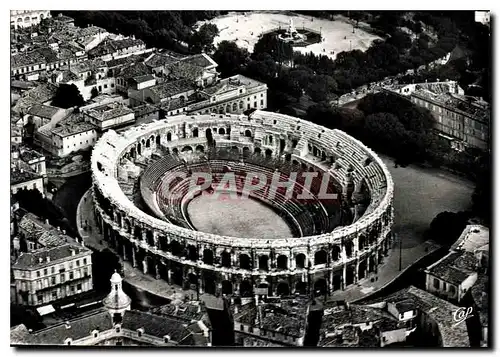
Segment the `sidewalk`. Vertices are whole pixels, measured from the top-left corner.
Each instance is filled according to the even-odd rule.
[[[427,241],[415,246],[402,249],[402,268],[400,272],[399,267],[399,242],[395,242],[388,256],[384,258],[384,263],[378,266],[378,270],[376,274],[372,274],[360,283],[353,284],[343,291],[335,291],[327,300],[340,300],[344,299],[349,302],[355,301],[374,293],[383,288],[389,285],[399,276],[405,271],[422,258],[438,250],[441,246],[431,241]],[[370,278],[378,278],[372,282]]]

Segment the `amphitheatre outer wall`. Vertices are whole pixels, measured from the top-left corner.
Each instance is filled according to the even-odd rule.
[[[169,283],[197,289],[201,293],[251,296],[266,287],[269,295],[321,293],[326,294],[345,289],[377,272],[377,267],[389,253],[392,242],[391,228],[393,223],[393,181],[386,167],[376,154],[357,140],[338,130],[330,130],[300,119],[270,112],[257,111],[249,116],[224,114],[178,116],[135,127],[119,134],[108,130],[97,143],[92,153],[92,189],[96,220],[105,240],[120,256],[145,274],[150,274]],[[240,153],[245,148],[277,158],[286,155],[288,159],[314,169],[327,171],[342,188],[342,196],[344,200],[363,183],[369,188],[370,202],[363,214],[350,225],[338,227],[330,232],[313,236],[267,239],[263,237],[240,238],[220,236],[180,227],[147,214],[133,204],[120,187],[119,181],[127,180],[129,173],[123,163],[150,157],[160,149],[177,150],[180,154],[185,146],[207,146],[206,131],[210,127],[218,146],[237,147]],[[261,263],[263,259],[268,263],[264,270]]]

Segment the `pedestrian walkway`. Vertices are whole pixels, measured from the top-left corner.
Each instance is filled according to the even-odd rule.
[[[358,300],[372,294],[389,285],[409,268],[422,258],[438,250],[441,246],[431,241],[426,241],[416,246],[401,249],[401,271],[399,265],[400,255],[398,241],[392,248],[388,257],[385,257],[383,264],[377,266],[377,273],[372,275],[358,283],[352,285],[342,291],[335,291],[327,300],[344,300],[351,302]]]

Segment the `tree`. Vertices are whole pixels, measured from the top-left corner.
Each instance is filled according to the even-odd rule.
[[[313,81],[309,85],[305,91],[310,95],[312,100],[316,102],[327,101],[333,97],[333,92],[337,90],[337,84],[333,78],[329,76],[325,75],[318,75],[313,78]]]
[[[247,50],[239,47],[233,42],[223,41],[218,44],[217,49],[213,55],[213,59],[218,65],[218,69],[223,77],[227,77],[236,74],[241,73],[243,68],[249,60],[249,54]]]
[[[270,33],[268,34],[264,34],[257,42],[254,47],[253,56],[254,57],[260,54],[267,53],[280,65],[285,62],[293,60],[293,48],[291,44],[279,40],[275,34]]]
[[[98,94],[98,91],[96,87],[93,87],[91,91],[91,97],[92,99],[98,96],[99,92]]]
[[[215,24],[205,23],[200,27],[198,31],[193,34],[190,41],[191,50],[196,53],[202,52],[211,53],[215,48],[213,44],[215,37],[219,34],[219,30]]]
[[[439,243],[450,246],[458,239],[465,228],[470,217],[470,213],[466,212],[461,212],[455,213],[446,211],[438,214],[431,222],[429,232],[428,230],[429,237]]]
[[[67,85],[69,84],[60,84],[57,90],[54,98],[51,105],[54,106],[67,109],[68,108],[77,106],[78,107],[84,105],[84,100],[78,88],[73,84]]]

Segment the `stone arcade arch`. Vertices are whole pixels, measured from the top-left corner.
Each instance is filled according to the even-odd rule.
[[[149,246],[153,247],[155,246],[153,232],[149,230],[147,230],[146,233],[146,240]]]
[[[283,281],[282,281],[277,284],[276,294],[279,296],[286,296],[290,295],[290,291],[289,284]]]
[[[215,295],[216,291],[216,280],[212,272],[205,272],[203,282],[204,280],[204,289],[205,293]]]
[[[138,143],[137,146],[137,151],[138,155],[141,155],[142,154],[142,150],[141,150],[142,148],[141,143]]]
[[[221,254],[221,263],[222,267],[227,267],[227,268],[231,267],[231,254],[228,252],[227,251],[223,251]]]
[[[319,296],[326,295],[327,293],[327,283],[325,279],[323,278],[319,278],[321,279],[316,280],[314,284],[314,294],[315,296]]]
[[[307,293],[307,284],[308,283],[301,281],[297,283],[296,282],[295,289],[295,293],[297,293],[301,295],[306,295]]]
[[[214,261],[214,258],[212,250],[208,249],[204,249],[203,254],[203,262],[208,265],[213,265]]]
[[[198,260],[198,252],[197,248],[193,245],[188,245],[187,248],[187,253],[188,257],[187,257],[189,260],[196,261]]]
[[[358,237],[358,250],[363,250],[366,246],[367,248],[367,243],[366,236],[362,234]]]
[[[240,284],[240,289],[239,287],[241,297],[251,297],[253,294],[253,290],[251,282],[249,280],[245,279]]]
[[[280,270],[284,270],[288,269],[288,257],[285,255],[279,255],[277,259],[277,268]]]
[[[327,262],[327,255],[326,251],[322,250],[320,250],[316,252],[314,256],[314,265],[326,264]]]
[[[197,145],[195,149],[197,151],[195,152],[202,153],[204,152],[204,146],[202,145]]]
[[[301,253],[300,253],[295,256],[296,263],[296,267],[302,269],[306,268],[305,267],[306,258],[305,254]]]
[[[193,148],[191,146],[187,145],[183,147],[181,151],[181,152],[185,153],[189,152],[193,152]]]
[[[354,248],[354,243],[351,241],[347,241],[345,244],[345,249],[346,255],[348,258],[352,257],[353,252]]]
[[[248,157],[250,154],[250,148],[246,147],[243,147],[243,155],[244,157]]]
[[[174,256],[181,257],[183,253],[183,249],[180,243],[176,240],[172,240],[170,246],[171,252]]]
[[[159,146],[161,143],[161,136],[159,135],[157,135],[155,141],[157,146]]]
[[[342,279],[341,272],[339,275],[338,273],[333,275],[333,281],[332,290],[334,291],[339,290],[341,289]]]
[[[358,272],[358,279],[364,279],[366,276],[367,268],[367,264],[366,260],[364,260],[359,263]]]
[[[221,135],[225,135],[225,129],[223,128],[219,128],[218,130],[218,134]]]
[[[250,257],[246,254],[240,254],[239,257],[239,264],[241,269],[251,270]]]
[[[347,287],[348,286],[354,283],[355,271],[355,267],[352,265],[350,265],[346,267],[346,279],[345,283]]]
[[[244,133],[245,137],[249,137],[250,138],[252,137],[252,133],[251,130],[247,129]]]
[[[266,149],[265,152],[265,157],[268,158],[272,158],[272,155],[273,153],[271,149]]]
[[[269,271],[269,257],[266,255],[262,255],[260,256],[259,257],[259,270],[265,271]]]
[[[335,261],[339,260],[341,255],[341,250],[339,246],[338,245],[334,245],[332,249],[332,260]]]
[[[233,292],[233,287],[231,282],[227,280],[223,280],[221,283],[221,290],[222,294],[231,295]]]
[[[260,155],[261,153],[261,149],[258,147],[257,146],[254,150],[254,153]]]

